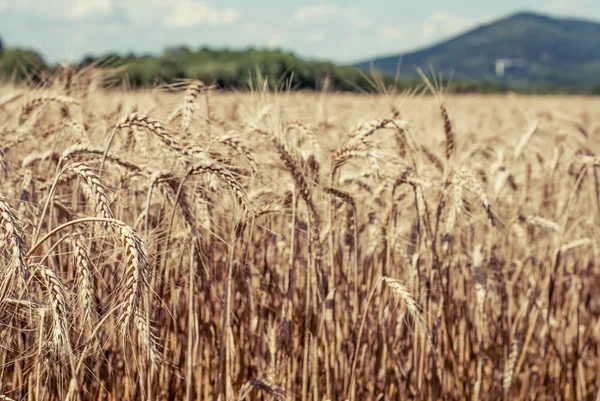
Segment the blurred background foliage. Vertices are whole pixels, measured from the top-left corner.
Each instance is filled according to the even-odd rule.
[[[186,78],[196,78],[225,90],[246,90],[260,77],[262,82],[267,82],[270,88],[364,92],[379,92],[392,89],[401,90],[417,87],[422,82],[416,78],[398,80],[394,76],[375,70],[368,71],[352,66],[343,66],[323,61],[303,59],[290,52],[274,49],[261,49],[249,48],[245,50],[213,49],[205,47],[195,50],[182,46],[166,48],[161,55],[109,54],[99,57],[89,55],[73,66],[80,68],[93,65],[102,68],[117,68],[116,82],[132,88],[148,88]],[[43,84],[45,77],[51,76],[61,65],[50,65],[35,51],[23,49],[4,49],[0,39],[0,80],[18,82],[27,81],[34,84]],[[448,91],[456,93],[505,93],[509,88],[493,82],[460,81],[452,80]],[[527,87],[509,89],[516,92],[536,93],[563,92],[586,93],[600,93],[600,87],[582,88]]]

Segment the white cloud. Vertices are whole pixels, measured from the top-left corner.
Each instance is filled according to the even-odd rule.
[[[111,0],[80,0],[70,7],[66,8],[66,14],[68,18],[76,20],[87,17],[99,14],[103,15],[107,14],[111,11],[112,7]]]
[[[57,18],[67,18],[73,20],[78,20],[99,15],[104,16],[109,14],[113,8],[112,0],[55,0],[51,1],[29,0],[0,0],[0,12],[11,11],[20,14],[29,14],[46,17]]]
[[[281,45],[282,39],[283,39],[281,35],[279,34],[273,34],[270,38],[268,43],[268,47],[271,48],[279,48]]]
[[[311,6],[301,7],[296,10],[294,14],[293,19],[299,22],[313,22],[317,20],[321,20],[326,19],[335,14],[339,7],[332,5],[323,4],[321,5],[317,5]]]
[[[451,14],[445,11],[434,11],[421,25],[421,30],[424,40],[431,40],[442,36],[453,35],[463,32],[477,25],[488,18],[471,18],[463,17]]]
[[[0,0],[0,12],[13,12],[20,15],[36,15],[44,18],[63,19],[79,22],[85,22],[92,21],[106,25],[112,23],[121,24],[125,21],[134,25],[159,24],[169,27],[190,27],[200,25],[218,26],[235,24],[241,18],[238,10],[234,8],[221,6],[217,0],[59,0]]]
[[[404,31],[400,27],[390,25],[386,25],[379,28],[379,39],[386,41],[390,41],[402,39],[406,36]]]
[[[321,32],[313,32],[309,34],[306,37],[307,42],[314,44],[321,43],[325,39],[325,35]]]
[[[325,21],[334,18],[341,18],[346,20],[352,24],[355,28],[364,28],[373,24],[373,20],[365,15],[363,10],[353,7],[348,7],[332,4],[321,4],[302,7],[296,9],[292,18],[297,23],[316,23]]]
[[[213,26],[224,25],[232,25],[238,20],[240,15],[238,10],[231,8],[218,8],[204,1],[192,0],[181,0],[173,2],[170,11],[163,21],[165,26],[172,27],[179,27],[184,28],[199,25],[209,25]]]
[[[545,11],[554,14],[569,16],[578,15],[584,15],[583,11],[587,8],[586,7],[587,0],[552,0],[543,2],[542,9]]]

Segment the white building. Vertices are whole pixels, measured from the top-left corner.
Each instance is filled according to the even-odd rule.
[[[505,58],[501,59],[497,59],[495,64],[495,68],[496,76],[502,77],[509,71],[522,71],[526,68],[527,64],[524,59],[518,59]]]

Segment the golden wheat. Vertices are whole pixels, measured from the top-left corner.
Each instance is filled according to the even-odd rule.
[[[600,108],[595,98],[447,95],[438,79],[424,78],[426,95],[415,91],[370,95],[294,92],[227,92],[193,79],[141,92],[102,86],[112,70],[66,68],[48,77],[40,87],[4,85],[0,103],[0,245],[0,369],[0,399],[31,400],[239,400],[518,399],[594,400],[600,396],[599,240]]]

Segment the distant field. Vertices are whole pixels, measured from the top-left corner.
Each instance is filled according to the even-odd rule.
[[[103,91],[96,89],[93,69],[75,75],[67,70],[44,90],[5,86],[0,89],[0,124],[2,159],[0,238],[3,244],[0,268],[1,399],[54,400],[221,400],[546,399],[592,400],[600,398],[600,184],[599,179],[600,99],[571,97],[380,95],[299,93],[218,93],[197,81],[181,84],[178,93]]]

